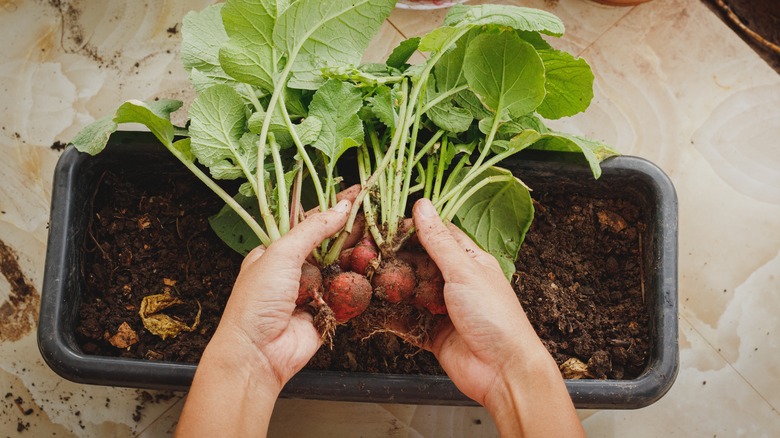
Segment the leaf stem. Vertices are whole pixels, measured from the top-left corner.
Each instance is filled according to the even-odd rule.
[[[456,165],[454,169],[448,174],[447,180],[444,186],[439,194],[436,201],[432,201],[436,206],[442,195],[447,193],[455,182],[460,173],[467,163],[470,157],[467,155],[463,155]]]
[[[378,179],[380,206],[381,223],[384,223],[387,219],[388,212],[387,211],[387,203],[382,201],[387,196],[387,180],[386,175],[383,174],[378,177]],[[372,148],[374,153],[375,163],[379,164],[385,158],[380,148],[380,143],[376,131],[369,124],[369,138],[372,144]],[[370,161],[368,167],[370,170]]]
[[[302,187],[304,170],[302,169],[303,164],[301,159],[296,161],[297,174],[293,186],[290,207],[291,212],[290,227],[291,228],[298,224],[301,220],[301,209],[302,211],[301,203]]]
[[[444,204],[462,191],[473,179],[477,177],[488,168],[508,157],[518,152],[520,150],[509,150],[496,155],[489,159],[478,168],[473,168],[467,173],[466,177],[454,187],[446,192],[442,196],[434,205],[437,209],[441,208]],[[448,180],[448,183],[455,177],[451,174]]]
[[[271,244],[272,240],[251,215],[231,196],[226,192],[212,179],[208,176],[192,161],[188,159],[170,143],[165,143],[166,148],[180,161],[200,180],[216,194],[241,217],[258,237],[262,244],[267,246]]]
[[[417,143],[417,139],[419,131],[421,116],[422,100],[425,96],[425,92],[427,91],[427,83],[428,82],[417,84],[423,88],[421,97],[417,102],[417,110],[415,113],[415,119],[409,144],[409,148],[407,156],[406,167],[406,172],[403,183],[403,187],[400,199],[401,201],[398,213],[399,214],[399,218],[405,216],[406,208],[409,192],[409,188],[411,181],[412,172],[415,166],[414,160]],[[411,106],[413,102],[408,103]]]
[[[450,222],[454,216],[467,200],[483,187],[491,183],[513,180],[515,176],[509,175],[495,175],[483,179],[477,183],[461,196],[459,196],[457,202],[450,203],[442,212],[442,218]]]
[[[434,158],[429,157],[426,164],[426,170],[424,173],[425,189],[424,194],[424,198],[431,199],[433,193],[433,187],[434,163]]]
[[[363,198],[363,208],[368,228],[377,246],[381,246],[385,243],[377,225],[375,206],[371,203],[370,195]],[[367,146],[363,145],[358,151],[358,168],[361,185],[365,186],[369,168],[370,170],[370,158]]]
[[[441,188],[445,167],[444,163],[445,161],[445,157],[448,152],[449,141],[446,137],[442,141],[442,143],[438,159],[436,176],[431,199],[434,203],[438,198],[441,192]]]
[[[279,151],[280,147],[276,141],[273,133],[269,133],[269,137],[271,153],[274,165],[276,180],[278,203],[279,222],[280,228],[279,232],[282,236],[287,233],[290,227],[289,206],[289,201],[287,185],[285,179],[285,174]]]
[[[441,138],[445,131],[443,130],[438,130],[434,135],[419,151],[413,160],[413,164],[419,163],[422,159],[430,150],[430,149],[434,147],[436,142]]]
[[[498,103],[496,112],[494,115],[493,122],[491,125],[491,129],[486,140],[483,148],[478,159],[474,164],[473,168],[478,168],[482,163],[489,153],[498,128],[500,124],[501,113],[503,109],[503,96],[501,96]]]
[[[445,92],[433,99],[429,102],[422,108],[421,113],[425,113],[442,101],[453,96],[458,93],[467,89],[468,89],[468,85],[466,84],[451,89]]]
[[[389,173],[388,188],[394,191],[391,198],[389,199],[388,216],[386,219],[387,233],[388,240],[392,240],[397,230],[398,224],[397,207],[399,203],[401,183],[403,152],[403,145],[405,138],[404,132],[408,130],[409,126],[405,123],[408,111],[408,80],[401,81],[401,99],[399,115],[397,127],[390,145],[381,164],[377,168],[372,177],[377,174],[383,172],[391,160],[395,159],[395,171]],[[386,199],[382,199],[381,202],[386,202]]]
[[[300,139],[287,111],[285,110],[282,115],[286,125],[295,145],[299,155],[305,164],[308,171],[312,179],[318,199],[321,211],[327,211],[327,200],[322,185],[315,167],[312,161]],[[283,96],[281,101],[284,102]]]
[[[265,153],[272,116],[282,93],[286,87],[286,83],[293,66],[293,59],[288,59],[288,62],[284,70],[280,73],[278,81],[274,84],[274,90],[269,101],[266,113],[260,133],[258,144],[256,182],[260,212],[270,236],[275,242],[280,236],[277,224],[273,221],[273,215],[270,210],[264,182],[264,163]],[[289,119],[286,108],[282,107],[281,113]],[[291,58],[297,57],[297,53],[291,54]]]

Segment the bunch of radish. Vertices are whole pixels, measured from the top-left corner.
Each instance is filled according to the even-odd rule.
[[[373,299],[387,304],[413,306],[422,312],[427,312],[432,315],[443,315],[447,313],[444,303],[443,291],[444,281],[440,271],[430,257],[424,252],[399,252],[396,257],[388,260],[381,260],[380,253],[371,236],[366,236],[353,247],[342,251],[335,267],[323,271],[307,261],[302,267],[302,273],[296,305],[300,306],[309,305],[318,308],[325,306],[339,324],[345,323],[365,312]]]

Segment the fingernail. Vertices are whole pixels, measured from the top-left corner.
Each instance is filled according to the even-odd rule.
[[[424,218],[434,217],[438,215],[433,205],[430,200],[426,199],[422,199],[418,201],[417,211],[419,215]]]
[[[340,213],[345,213],[349,211],[351,202],[347,200],[342,200],[333,207],[333,210]]]

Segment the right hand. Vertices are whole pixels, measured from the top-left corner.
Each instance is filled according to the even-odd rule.
[[[506,279],[496,259],[480,248],[462,231],[451,224],[445,225],[428,199],[422,199],[414,205],[413,214],[419,240],[441,271],[445,281],[444,296],[449,318],[436,328],[432,341],[428,346],[457,387],[466,395],[484,406],[490,402],[489,395],[502,391],[498,389],[519,369],[538,366],[549,367],[555,365],[527,318],[512,287]]]

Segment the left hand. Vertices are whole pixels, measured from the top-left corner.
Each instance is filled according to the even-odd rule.
[[[295,302],[298,292],[302,264],[309,254],[325,239],[334,235],[345,225],[351,205],[347,198],[328,211],[311,215],[266,249],[261,246],[252,251],[245,259],[219,325],[210,346],[216,342],[224,347],[218,349],[225,354],[230,351],[239,353],[237,360],[249,367],[262,370],[263,374],[274,377],[274,390],[279,391],[289,379],[302,368],[314,354],[321,344],[320,336],[312,323],[312,315],[302,310],[296,310]]]

